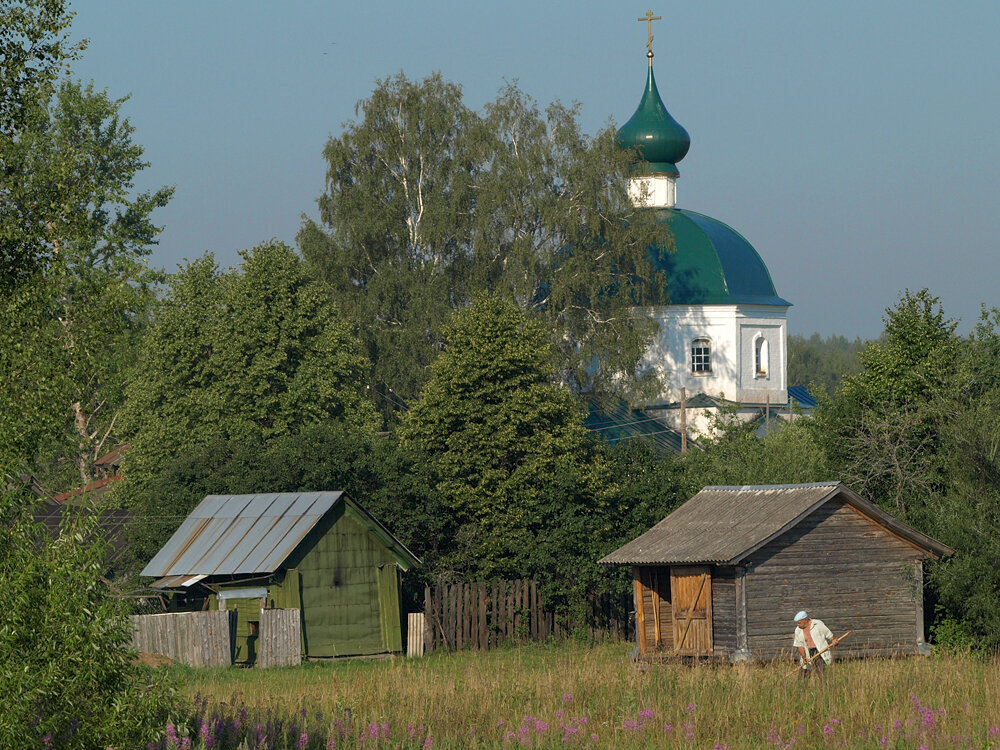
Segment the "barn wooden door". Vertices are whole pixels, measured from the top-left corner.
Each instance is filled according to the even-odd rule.
[[[679,655],[709,656],[713,653],[711,594],[711,568],[705,566],[671,567],[671,585],[674,643],[674,652]]]

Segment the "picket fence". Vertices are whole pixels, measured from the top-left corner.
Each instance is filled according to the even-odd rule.
[[[423,617],[408,619],[408,655],[427,653],[439,648],[455,650],[470,649],[487,650],[512,641],[540,640],[568,635],[567,623],[553,611],[546,609],[539,594],[536,580],[519,579],[511,581],[499,580],[490,582],[458,583],[425,588]],[[627,634],[630,600],[601,594],[589,602],[588,633],[594,637],[624,638]]]
[[[231,665],[233,660],[233,642],[236,626],[236,611],[207,611],[206,612],[168,613],[132,616],[134,651],[165,656],[176,662],[195,667],[214,667]]]

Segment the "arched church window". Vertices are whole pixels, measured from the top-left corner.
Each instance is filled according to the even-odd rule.
[[[691,352],[691,364],[692,374],[709,373],[712,371],[711,362],[711,344],[709,340],[704,338],[699,338],[692,341]]]
[[[757,377],[766,377],[768,372],[769,363],[768,340],[760,335],[755,342],[755,373]]]

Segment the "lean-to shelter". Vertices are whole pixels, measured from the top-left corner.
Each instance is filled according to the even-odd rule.
[[[371,514],[343,491],[206,496],[145,568],[141,575],[157,577],[152,587],[175,592],[176,609],[224,608],[237,611],[236,661],[252,661],[261,608],[299,609],[304,657],[329,657],[401,651],[400,575],[421,562]]]
[[[840,655],[924,653],[923,560],[952,554],[948,547],[910,527],[838,482],[792,485],[706,487],[648,531],[600,560],[601,564],[633,567],[637,640],[640,659],[671,656],[726,658],[734,660],[769,659],[791,654],[794,614],[804,608],[839,634],[850,629],[855,632],[837,649]]]

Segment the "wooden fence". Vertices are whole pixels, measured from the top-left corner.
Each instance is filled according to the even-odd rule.
[[[272,667],[294,666],[301,664],[301,624],[300,609],[265,609],[260,612],[258,647],[256,666],[263,668]]]
[[[137,652],[163,655],[177,662],[196,667],[230,666],[233,661],[232,649],[236,624],[236,612],[220,611],[173,613],[146,615],[135,615],[131,617],[134,630],[133,647]]]
[[[513,640],[543,640],[552,636],[561,637],[567,633],[567,622],[543,606],[535,580],[518,580],[452,584],[425,588],[423,618],[409,621],[408,654],[427,653],[437,648],[460,649],[489,649]],[[628,618],[631,602],[623,598],[600,596],[591,600],[588,621],[588,632],[595,637],[625,637],[628,629]],[[422,649],[415,646],[415,642],[422,642]]]

